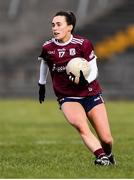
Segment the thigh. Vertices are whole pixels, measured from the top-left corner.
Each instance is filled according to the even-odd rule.
[[[76,102],[66,102],[61,105],[61,109],[63,112],[65,116],[69,123],[75,126],[80,127],[78,126],[83,126],[87,127],[88,126],[87,117],[85,111],[83,107],[80,103]]]
[[[88,118],[89,118],[91,123],[95,129],[97,134],[101,140],[105,139],[107,137],[111,137],[111,132],[110,130],[108,118],[106,110],[105,105],[104,103],[97,105],[87,113]]]

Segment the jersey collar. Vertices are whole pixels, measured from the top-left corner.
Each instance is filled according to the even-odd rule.
[[[67,45],[72,41],[73,37],[73,35],[72,34],[70,38],[67,42],[63,43],[58,42],[55,38],[52,38],[52,40],[56,45],[63,46]]]

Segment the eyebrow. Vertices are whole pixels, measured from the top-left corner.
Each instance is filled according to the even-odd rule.
[[[57,23],[52,22],[51,24],[53,25],[57,24],[61,24],[63,22],[55,22]]]
[[[52,24],[58,23],[62,23],[60,22],[54,22],[56,23],[52,22]]]

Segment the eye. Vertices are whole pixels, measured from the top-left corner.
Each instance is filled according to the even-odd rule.
[[[55,25],[56,24],[52,23],[52,27],[55,27]]]
[[[62,24],[59,22],[57,22],[57,26],[61,26]]]

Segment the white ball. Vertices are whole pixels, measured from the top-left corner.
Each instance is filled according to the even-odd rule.
[[[82,70],[84,76],[86,79],[89,75],[90,71],[90,67],[89,62],[85,59],[80,57],[76,57],[76,58],[71,59],[68,63],[66,67],[66,71],[69,76],[70,72],[76,76],[76,77],[80,77],[80,70]]]

